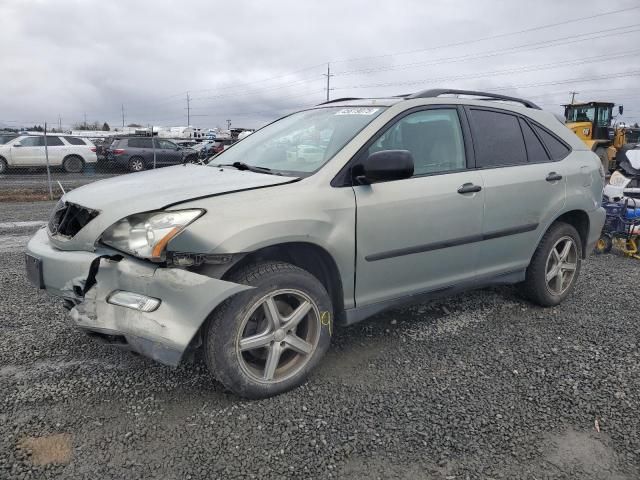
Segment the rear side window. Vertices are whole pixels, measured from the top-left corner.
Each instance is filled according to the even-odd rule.
[[[486,110],[470,109],[473,137],[476,159],[476,166],[483,168],[488,168],[500,166],[527,164],[527,155],[523,136],[517,117],[509,114]]]
[[[556,161],[560,160],[564,158],[570,153],[570,149],[566,145],[553,135],[549,133],[545,130],[541,128],[536,125],[532,125],[538,135],[541,139],[547,148],[552,159],[552,160]]]
[[[127,141],[130,148],[152,148],[151,138],[132,138]]]
[[[85,143],[84,140],[82,138],[74,137],[64,137],[64,138],[69,144],[74,145],[83,145],[84,147]]]
[[[62,146],[64,145],[62,141],[59,137],[53,137],[47,136],[46,138],[47,142],[47,146]],[[44,147],[44,137],[42,137],[42,144]]]
[[[550,160],[544,147],[527,122],[521,119],[520,120],[520,124],[525,141],[528,159],[529,162],[534,163],[547,162]]]

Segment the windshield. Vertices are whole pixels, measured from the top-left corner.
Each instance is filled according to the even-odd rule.
[[[253,167],[259,167],[282,172],[290,172],[298,174],[309,174],[317,170],[329,160],[361,130],[383,111],[385,107],[326,107],[296,113],[279,120],[250,135],[237,144],[215,157],[208,165],[230,164],[241,162]]]
[[[568,107],[567,106],[566,117],[567,122],[593,122],[595,115],[595,107],[591,106],[572,106]]]

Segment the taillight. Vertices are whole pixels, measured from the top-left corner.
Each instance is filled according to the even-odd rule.
[[[90,147],[90,149],[92,152],[96,152],[97,150],[97,148],[95,147]]]
[[[120,155],[126,152],[125,151],[124,149],[113,149],[112,152],[115,155]]]

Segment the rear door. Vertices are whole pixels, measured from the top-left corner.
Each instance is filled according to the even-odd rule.
[[[47,135],[46,140],[48,157],[50,165],[61,165],[64,158],[69,153],[69,147],[63,143],[59,136],[51,136]],[[46,165],[46,160],[45,149],[42,147],[42,153],[38,163],[41,165]],[[44,147],[44,137],[42,137],[42,144]]]
[[[468,169],[467,160],[471,145],[466,143],[458,109],[446,106],[426,108],[406,114],[382,132],[361,155],[366,155],[383,150],[409,150],[414,158],[415,172],[412,178],[369,185],[354,186],[357,208],[356,303],[360,306],[451,286],[474,276],[482,226],[483,204],[482,178],[480,172]]]
[[[529,121],[513,113],[498,109],[467,107],[466,111],[470,122],[473,137],[476,165],[482,176],[485,193],[485,205],[482,231],[483,239],[479,247],[478,275],[492,275],[519,271],[526,267],[543,231],[551,220],[563,209],[566,197],[566,167],[560,162],[552,161],[548,151]]]
[[[17,166],[32,166],[37,164],[37,160],[40,156],[43,149],[41,146],[42,137],[38,136],[30,136],[28,137],[23,137],[13,142],[11,148],[11,156],[10,165]]]

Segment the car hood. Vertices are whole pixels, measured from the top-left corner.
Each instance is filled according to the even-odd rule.
[[[162,209],[182,202],[189,201],[202,197],[212,196],[287,183],[298,180],[298,178],[265,174],[232,168],[224,168],[190,164],[182,165],[130,174],[95,182],[73,190],[63,196],[63,201],[98,211],[98,215],[83,228],[71,239],[52,236],[51,240],[58,248],[66,250],[94,250],[95,241],[105,229],[124,217],[137,213]]]

